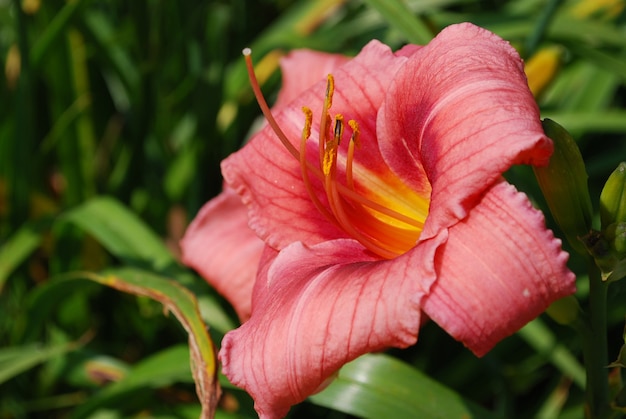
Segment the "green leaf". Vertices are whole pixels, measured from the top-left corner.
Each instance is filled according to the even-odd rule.
[[[122,380],[109,385],[74,411],[72,415],[74,419],[88,417],[95,411],[102,408],[113,407],[131,391],[141,388],[161,388],[177,382],[192,382],[189,366],[189,351],[187,345],[179,345],[161,351],[141,361],[128,371]]]
[[[547,31],[546,40],[566,40],[588,45],[622,47],[626,46],[626,39],[618,27],[599,20],[595,21],[577,19],[560,13],[554,18]],[[485,25],[478,21],[483,26],[508,40],[523,39],[531,32],[536,24],[533,19],[517,19],[499,15],[497,20]],[[468,16],[450,15],[444,15],[438,18],[436,23],[442,26],[460,21]]]
[[[87,298],[93,295],[100,287],[92,282],[84,281],[76,281],[76,276],[69,277],[65,275],[62,277],[51,278],[33,289],[28,295],[25,302],[26,310],[28,314],[24,335],[24,341],[31,341],[38,340],[43,330],[44,325],[53,317],[54,309],[59,307],[62,304],[67,305],[67,299],[77,295],[83,298]]]
[[[576,131],[606,133],[622,133],[626,132],[626,112],[622,110],[608,110],[603,112],[587,112],[583,111],[579,112],[557,111],[551,111],[542,113],[542,118],[549,119],[556,121],[562,126],[567,127],[568,131]]]
[[[424,23],[424,22],[414,15],[412,11],[401,0],[365,0],[373,8],[374,8],[389,22],[390,26],[399,30],[403,33],[410,42],[421,45],[425,45],[433,38],[433,34]]]
[[[574,355],[563,345],[558,343],[557,338],[549,328],[539,319],[535,319],[522,328],[518,333],[528,344],[534,348],[536,352],[542,354],[548,358],[554,366],[560,370],[565,375],[573,380],[581,389],[585,389],[586,377],[585,370]]]
[[[135,97],[141,81],[141,77],[140,72],[132,61],[128,50],[120,42],[116,33],[114,23],[110,21],[104,13],[91,9],[83,17],[87,36],[91,39],[99,50],[99,57],[103,58],[112,68],[114,72],[107,72],[108,80],[111,88],[112,97],[118,110],[127,110],[130,100]]]
[[[610,107],[613,101],[614,94],[620,83],[620,78],[607,70],[599,67],[593,63],[580,60],[568,65],[562,70],[552,86],[545,92],[542,105],[547,109],[553,109],[559,112],[575,112],[582,117],[587,113],[602,117],[605,112],[611,112]],[[596,122],[595,126],[603,126],[606,122]],[[621,127],[625,126],[622,121]],[[612,119],[619,123],[614,117]]]
[[[596,48],[592,48],[580,43],[573,43],[568,46],[574,54],[579,55],[585,58],[590,62],[597,66],[615,74],[623,80],[626,75],[626,63],[622,57],[618,58],[615,54],[611,54],[603,51]]]
[[[174,258],[158,236],[140,219],[126,207],[113,198],[107,197],[99,197],[88,201],[63,215],[62,220],[74,223],[98,240],[109,252],[128,262],[144,261],[149,263],[152,268],[160,270],[176,262]]]
[[[340,370],[337,378],[322,392],[310,397],[313,403],[363,418],[393,418],[397,419],[408,418],[440,418],[444,419],[461,418],[486,418],[495,417],[491,413],[464,399],[453,391],[423,374],[418,370],[396,359],[384,354],[367,354],[347,364]]]
[[[17,346],[0,349],[0,384],[52,358],[56,357],[76,348],[76,343],[65,344],[50,346],[33,345]]]
[[[37,39],[33,45],[30,55],[30,59],[34,67],[36,67],[41,63],[44,55],[55,50],[50,46],[63,34],[73,17],[80,8],[83,2],[82,0],[77,0],[75,1],[67,2],[59,12],[54,17],[50,23],[46,26],[44,31]]]
[[[198,396],[202,404],[204,414],[208,415],[213,413],[221,391],[217,379],[217,362],[214,346],[201,316],[196,298],[189,290],[175,281],[143,270],[131,268],[110,269],[100,274],[89,272],[74,272],[49,281],[35,292],[30,302],[31,311],[36,312],[35,318],[41,318],[51,311],[51,304],[58,303],[61,296],[67,294],[69,284],[91,284],[84,281],[75,281],[79,279],[88,279],[99,284],[105,285],[127,293],[150,298],[161,303],[167,311],[172,312],[189,335],[189,346],[185,346],[186,354],[182,362],[179,356],[176,368],[165,365],[153,371],[149,368],[139,368],[140,373],[136,373],[119,390],[109,390],[115,393],[142,386],[146,379],[143,378],[143,370],[153,375],[148,379],[155,383],[162,383],[160,374],[170,380],[174,375],[182,380],[189,375],[189,360]]]
[[[571,383],[567,379],[562,379],[557,384],[544,401],[534,417],[537,419],[543,419],[562,418],[561,414],[568,399]]]
[[[89,273],[85,273],[84,277],[127,293],[148,297],[163,304],[165,308],[173,313],[187,332],[189,336],[189,350],[191,354],[192,371],[196,385],[196,390],[203,407],[203,415],[213,415],[220,393],[219,385],[217,379],[217,362],[214,347],[200,314],[195,296],[189,291],[176,282],[139,269],[127,268],[121,268],[108,271],[103,275]]]
[[[43,221],[28,223],[24,225],[6,242],[0,248],[0,293],[5,283],[9,276],[39,245],[41,241],[43,231],[50,226],[50,220],[41,220]]]

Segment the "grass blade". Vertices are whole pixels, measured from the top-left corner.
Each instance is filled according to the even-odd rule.
[[[50,224],[49,219],[44,221],[33,223],[28,223],[22,226],[0,249],[0,294],[4,285],[9,276],[39,245],[41,241],[43,231],[48,228]]]
[[[0,384],[1,384],[18,375],[52,358],[56,357],[76,348],[77,343],[64,343],[59,345],[43,347],[40,345],[34,345],[16,346],[0,349]]]
[[[548,357],[552,364],[560,370],[565,375],[569,377],[581,388],[585,388],[586,376],[585,370],[575,357],[565,346],[558,344],[554,335],[546,325],[538,318],[524,326],[518,333],[523,339],[539,353],[541,353]]]
[[[61,219],[75,224],[93,236],[111,253],[127,261],[131,262],[144,261],[156,269],[162,269],[175,262],[174,258],[157,235],[137,216],[129,209],[113,198],[107,197],[98,197],[86,202],[80,206],[68,212]]]
[[[389,22],[390,26],[399,29],[409,41],[416,44],[425,45],[433,38],[433,34],[421,20],[413,14],[411,10],[401,1],[397,0],[365,0],[369,5],[374,8]]]

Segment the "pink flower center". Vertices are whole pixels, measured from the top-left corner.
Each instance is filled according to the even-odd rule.
[[[318,143],[319,147],[319,161],[314,164],[306,159],[306,145],[310,138],[313,118],[313,112],[307,107],[302,108],[305,118],[299,150],[290,142],[274,118],[262,94],[254,72],[249,49],[245,49],[244,54],[253,90],[263,114],[281,142],[300,164],[302,179],[313,205],[332,223],[336,225],[369,250],[383,258],[391,259],[400,255],[411,249],[418,240],[428,213],[429,197],[424,197],[409,189],[395,176],[391,173],[383,179],[374,175],[361,165],[357,171],[360,177],[355,187],[355,168],[354,155],[359,146],[360,132],[358,123],[352,119],[347,122],[351,133],[345,156],[342,156],[344,170],[343,183],[339,178],[338,162],[339,150],[344,134],[345,125],[343,116],[338,114],[332,119],[330,115],[334,90],[334,77],[328,74],[326,92],[321,114]],[[326,203],[322,202],[311,182],[311,174],[324,186]]]

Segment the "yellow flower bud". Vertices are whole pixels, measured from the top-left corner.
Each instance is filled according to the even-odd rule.
[[[543,48],[533,55],[525,64],[525,71],[528,81],[529,88],[535,97],[538,97],[557,74],[561,61],[562,49],[555,46]]]

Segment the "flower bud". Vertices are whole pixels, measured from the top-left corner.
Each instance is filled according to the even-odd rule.
[[[541,49],[527,60],[525,67],[525,72],[527,76],[529,87],[535,98],[539,97],[544,90],[556,76],[560,66],[562,54],[562,48],[554,46],[550,46]]]
[[[533,167],[535,175],[552,215],[572,247],[580,253],[587,254],[586,246],[578,239],[590,232],[592,217],[592,206],[587,185],[587,175],[581,153],[571,135],[561,126],[549,119],[542,121],[545,134],[554,141],[554,152],[547,167]]]
[[[617,223],[614,239],[612,243],[613,247],[617,254],[622,257],[626,255],[626,223]]]
[[[626,163],[622,162],[610,176],[605,184],[600,196],[600,214],[602,230],[605,230],[610,224],[617,223],[626,222]]]

